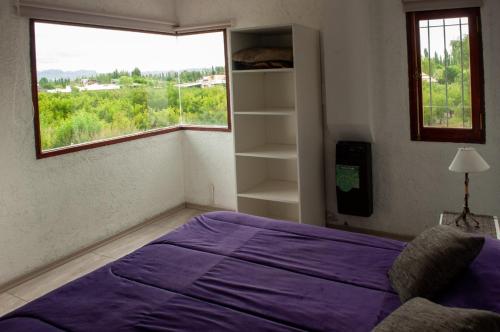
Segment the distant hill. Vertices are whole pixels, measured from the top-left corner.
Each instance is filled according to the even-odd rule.
[[[44,77],[49,80],[62,79],[68,79],[73,80],[79,78],[84,78],[93,76],[97,75],[97,72],[93,70],[84,70],[70,71],[66,71],[54,69],[48,69],[50,70],[37,71],[37,76],[38,80]]]

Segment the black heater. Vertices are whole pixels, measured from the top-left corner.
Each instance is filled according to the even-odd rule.
[[[338,141],[336,148],[336,188],[338,213],[343,214],[367,217],[371,216],[373,212],[372,166],[371,144],[366,142],[342,141]]]

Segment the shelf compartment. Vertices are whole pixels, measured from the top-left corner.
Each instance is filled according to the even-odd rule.
[[[251,75],[234,75],[233,80],[233,95],[234,111],[239,112],[256,111],[261,112],[274,110],[275,111],[295,111],[295,73],[283,70],[271,73],[265,72],[255,72]]]
[[[280,116],[291,116],[296,114],[295,109],[291,108],[276,108],[272,109],[268,109],[246,110],[240,110],[233,112],[237,115],[259,115]]]
[[[293,28],[290,24],[286,26],[278,26],[259,29],[233,29],[231,32],[231,55],[242,50],[252,48],[283,47],[288,48],[293,48]],[[270,69],[256,69],[254,70],[250,69],[234,70],[233,72],[243,73],[260,72],[268,72],[289,70],[293,70],[293,68],[274,68]],[[233,61],[233,67],[237,68],[237,63]]]
[[[238,211],[242,213],[252,214],[274,219],[290,221],[299,222],[299,205],[295,203],[287,203],[268,201],[256,199],[242,197],[238,197]]]
[[[286,203],[299,203],[298,185],[296,182],[286,181],[271,180],[267,180],[241,193],[237,193],[239,197],[251,198],[256,199],[270,201]]]
[[[294,68],[270,68],[268,69],[257,69],[237,70],[233,70],[232,73],[235,74],[243,74],[262,73],[292,73],[294,70]]]
[[[297,145],[297,116],[285,116],[249,115],[245,116],[241,116],[235,116],[234,126],[235,128],[235,152],[242,152],[266,145]]]
[[[260,146],[244,150],[236,153],[237,156],[250,157],[262,158],[277,159],[297,159],[297,149],[296,145],[286,144],[266,144]]]

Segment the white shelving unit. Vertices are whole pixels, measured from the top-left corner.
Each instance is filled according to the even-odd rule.
[[[252,47],[292,47],[294,54],[294,68],[244,70],[231,70],[231,81],[233,120],[234,126],[237,194],[238,208],[240,212],[316,225],[325,226],[322,110],[321,106],[321,80],[319,44],[319,33],[315,30],[298,25],[280,26],[230,30],[230,54],[240,50]],[[231,69],[234,64],[230,61]]]

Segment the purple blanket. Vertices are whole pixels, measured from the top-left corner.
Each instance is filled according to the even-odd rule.
[[[129,255],[54,291],[0,319],[0,331],[272,331],[369,331],[381,320],[401,304],[390,286],[386,273],[405,244],[397,241],[227,212],[215,212],[197,217],[168,235],[162,237]],[[500,276],[500,268],[481,263],[481,255],[491,255],[484,249],[474,264],[481,273],[471,271],[453,287],[453,292],[443,295],[443,303],[468,307],[479,307],[500,312],[500,284],[491,292],[489,279]],[[479,300],[473,290],[478,285],[489,290],[489,301]],[[491,240],[485,246],[493,247],[498,262],[500,249],[496,240]]]

